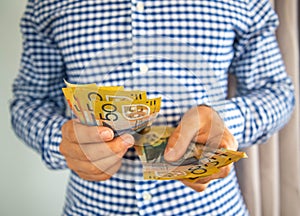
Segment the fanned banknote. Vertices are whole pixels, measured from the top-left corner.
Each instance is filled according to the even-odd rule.
[[[133,134],[151,126],[152,123],[156,117],[160,109],[161,103],[161,98],[148,99],[146,91],[134,90],[125,90],[123,86],[98,86],[95,84],[87,84],[77,85],[66,82],[67,87],[62,89],[69,106],[75,115],[83,124],[90,125],[107,126],[114,130],[116,136],[126,133],[130,133]]]
[[[155,120],[160,109],[161,102],[161,98],[154,98],[154,99],[127,101],[95,101],[94,105],[94,109],[95,119],[98,125],[102,125],[107,126],[113,129],[118,133],[121,134],[134,132],[138,132],[146,128],[151,126],[154,120]]]
[[[167,162],[164,158],[164,151],[168,142],[168,138],[175,128],[156,126],[158,127],[152,127],[151,130],[139,138],[136,142],[135,148],[143,164],[143,171],[144,179],[151,180],[161,180],[182,179],[186,179],[193,181],[202,177],[206,177],[219,172],[220,168],[221,168],[239,160],[239,159],[247,157],[244,152],[234,151],[222,148],[218,149],[209,147],[199,143],[192,142],[189,146],[186,152],[181,159],[175,162]]]

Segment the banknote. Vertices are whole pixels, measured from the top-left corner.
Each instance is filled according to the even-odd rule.
[[[64,79],[64,83],[65,83],[67,87],[74,87],[79,88],[84,87],[82,88],[89,87],[97,87],[97,84],[96,83],[82,84],[73,84],[69,82]]]
[[[132,133],[141,131],[150,126],[156,117],[160,109],[161,103],[161,98],[148,99],[146,91],[134,90],[125,90],[123,86],[98,86],[95,84],[87,84],[77,85],[66,82],[67,87],[62,89],[65,96],[66,100],[74,115],[79,119],[82,124],[90,125],[107,126],[114,130],[116,136],[125,133]]]
[[[182,158],[175,162],[169,162],[164,160],[164,151],[168,142],[168,138],[171,134],[174,128],[159,126],[151,127],[150,131],[142,136],[136,142],[135,148],[142,162],[144,179],[153,180],[189,179],[193,181],[201,177],[206,177],[218,172],[221,168],[246,157],[246,153],[222,148],[217,149],[209,147],[204,144],[193,142],[192,141]]]
[[[161,106],[161,98],[154,98],[141,101],[137,100],[133,101],[94,101],[94,117],[97,125],[102,125],[107,126],[111,128],[118,134],[138,132],[146,128],[151,126],[153,122],[156,118]]]
[[[85,88],[96,88],[102,90],[110,90],[108,91],[113,90],[111,91],[120,90],[124,90],[124,86],[99,86],[95,83],[83,84],[73,84],[69,82],[67,82],[64,78],[64,83],[66,84],[67,88],[72,88],[74,91],[74,89]]]
[[[127,101],[131,102],[143,100],[147,100],[147,96],[145,91],[140,91],[132,90],[134,91],[116,90],[107,90],[107,89],[90,87],[82,88],[82,87],[77,89],[73,87],[65,88],[62,89],[69,105],[75,114],[80,120],[82,123],[90,125],[96,125],[95,119],[93,118],[94,112],[93,114],[94,101]]]

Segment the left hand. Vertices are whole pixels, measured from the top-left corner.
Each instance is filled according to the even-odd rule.
[[[165,160],[172,162],[176,161],[182,157],[186,151],[191,141],[202,143],[208,146],[215,148],[224,148],[232,150],[237,150],[238,144],[233,135],[229,131],[224,122],[215,110],[207,106],[201,105],[191,109],[185,113],[179,125],[178,126],[169,138],[169,139],[164,155]],[[215,179],[224,178],[229,174],[231,169],[231,164],[220,169],[221,171],[208,177],[204,177],[196,182],[192,183],[185,180],[181,180],[184,184],[199,192],[204,191],[208,185],[211,180]]]

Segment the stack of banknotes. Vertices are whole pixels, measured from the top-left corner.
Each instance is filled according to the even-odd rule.
[[[66,99],[74,115],[79,119],[82,124],[104,126],[111,128],[117,136],[127,133],[133,134],[136,140],[135,147],[137,153],[143,164],[143,175],[145,180],[161,180],[184,179],[191,181],[197,181],[199,178],[206,177],[219,172],[221,168],[248,156],[245,153],[221,148],[213,148],[200,143],[192,142],[181,159],[175,162],[168,162],[164,160],[164,151],[168,142],[168,138],[172,133],[174,128],[162,126],[151,126],[160,111],[161,102],[161,98],[148,99],[146,91],[132,90],[125,90],[123,86],[98,86],[95,84],[76,85],[66,82],[67,87],[62,89]]]
[[[62,89],[68,104],[75,116],[79,119],[82,124],[102,126],[110,127],[115,132],[115,136],[121,135],[125,133],[133,134],[141,131],[151,126],[157,115],[160,110],[161,102],[161,98],[148,99],[145,91],[133,90],[125,90],[123,86],[98,86],[95,84],[76,85],[66,82],[67,87]]]

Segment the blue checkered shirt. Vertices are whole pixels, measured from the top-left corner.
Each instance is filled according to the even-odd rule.
[[[262,143],[273,133],[280,129],[287,121],[293,108],[294,101],[292,84],[286,74],[274,33],[279,21],[267,0],[241,0],[237,1],[221,0],[97,0],[30,0],[21,22],[21,28],[23,36],[23,51],[20,71],[13,85],[14,98],[11,104],[12,122],[15,131],[27,144],[38,152],[47,166],[53,169],[62,169],[67,168],[64,158],[59,151],[61,136],[60,128],[70,118],[66,113],[66,106],[61,89],[64,85],[63,78],[72,83],[88,83],[93,82],[99,85],[123,85],[128,89],[136,89],[147,90],[149,97],[162,96],[162,109],[155,123],[176,127],[182,115],[191,107],[201,104],[208,104],[218,111],[241,147]],[[85,181],[72,172],[70,176],[63,215],[236,215],[248,215],[233,168],[227,178],[212,181],[204,192],[199,193],[184,185],[179,181],[143,181],[140,161],[136,158],[134,150],[129,150],[119,171],[110,180],[98,182]],[[229,73],[235,75],[237,82],[236,97],[227,99]]]

